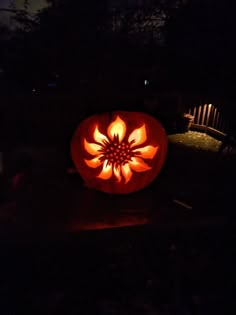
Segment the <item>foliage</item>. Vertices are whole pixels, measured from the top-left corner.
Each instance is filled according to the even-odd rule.
[[[16,30],[20,30],[26,32],[28,32],[33,31],[38,24],[37,21],[37,19],[26,10],[17,10],[13,16],[12,15],[12,20],[16,21],[15,22],[15,26]]]
[[[150,42],[148,41],[155,40],[160,41],[162,37],[161,36],[161,30],[164,24],[165,24],[166,14],[158,8],[152,10],[150,9],[145,11],[140,9],[130,12],[128,11],[120,13],[114,16],[112,20],[112,30],[116,33],[129,37],[131,39],[133,38],[137,40],[137,36],[139,41],[141,40],[145,43]]]
[[[32,86],[36,81],[40,84],[45,85],[49,77],[55,72],[77,72],[78,64],[83,65],[86,57],[93,59],[89,54],[91,51],[92,55],[96,53],[95,47],[101,38],[100,35],[105,27],[104,8],[101,2],[93,1],[83,3],[75,0],[69,0],[67,1],[48,1],[50,5],[38,12],[37,16],[32,18],[28,12],[27,7],[29,3],[25,2],[25,7],[23,10],[9,9],[13,14],[13,19],[17,22],[17,26],[11,39],[6,48],[9,52],[4,61],[8,74],[21,84],[25,81],[31,82]]]
[[[231,66],[235,58],[235,48],[232,35],[231,27],[234,23],[232,18],[233,10],[227,9],[227,5],[222,2],[216,4],[209,0],[165,0],[147,1],[148,5],[132,6],[115,6],[105,0],[99,1],[94,0],[81,2],[76,0],[48,0],[49,6],[39,12],[34,20],[27,12],[28,1],[26,1],[24,10],[15,12],[14,18],[21,27],[15,33],[18,42],[13,44],[15,67],[12,60],[7,61],[15,70],[21,68],[20,75],[34,75],[39,77],[46,73],[58,72],[78,79],[78,74],[82,77],[92,71],[97,73],[105,71],[105,63],[110,72],[111,64],[126,67],[134,61],[140,65],[147,59],[152,63],[159,58],[160,51],[159,44],[164,44],[166,63],[162,62],[166,73],[171,73],[171,77],[176,84],[181,84],[187,87],[196,85],[189,78],[193,78],[198,85],[199,90],[205,79],[215,81],[218,76],[231,76],[235,71],[235,66]],[[223,22],[227,16],[227,24]],[[206,68],[209,75],[205,76]],[[210,6],[214,4],[214,11]],[[226,44],[229,49],[224,49]],[[118,1],[121,5],[124,1]]]
[[[133,39],[138,42],[142,42],[143,44],[152,42],[158,44],[163,43],[164,37],[164,30],[166,25],[171,17],[175,12],[181,5],[181,2],[174,0],[170,1],[166,0],[167,1],[157,1],[153,2],[149,5],[145,5],[136,7],[126,8],[125,7],[114,10],[111,18],[112,24],[112,28],[113,32],[120,34],[122,36],[128,37],[131,41]]]
[[[5,23],[5,26],[11,30],[14,31],[18,32],[19,30],[28,31],[32,31],[34,30],[34,26],[37,24],[37,20],[34,15],[29,12],[28,7],[30,3],[30,1],[28,0],[24,0],[22,8],[20,9],[17,8],[15,3],[11,2],[8,7],[0,7],[0,12],[4,13],[2,14],[7,14],[11,22],[12,23]]]

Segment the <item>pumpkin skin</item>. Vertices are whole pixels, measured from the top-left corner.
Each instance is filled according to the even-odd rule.
[[[164,164],[167,152],[167,139],[165,131],[161,124],[154,118],[146,113],[138,112],[132,112],[119,111],[115,112],[99,114],[91,116],[80,123],[72,138],[71,145],[71,156],[77,170],[83,179],[87,187],[111,194],[128,194],[142,189],[147,186],[156,178]]]

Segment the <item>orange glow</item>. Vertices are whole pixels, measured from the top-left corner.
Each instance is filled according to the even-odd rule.
[[[86,160],[86,159],[84,160],[88,166],[92,168],[96,168],[100,166],[102,163],[99,159],[99,157],[95,157],[94,159],[90,160]]]
[[[110,165],[112,164],[108,165],[108,161],[106,159],[105,162],[103,164],[103,168],[101,172],[97,177],[105,180],[109,179],[112,175],[112,165]]]
[[[107,219],[105,222],[101,220],[101,221],[92,222],[90,221],[85,220],[80,220],[73,222],[69,227],[68,225],[68,230],[71,232],[79,231],[94,230],[110,229],[126,227],[133,226],[139,226],[146,225],[150,223],[150,219],[147,214],[143,214],[142,216],[128,216],[122,217],[122,216],[115,218],[111,219]]]
[[[126,164],[121,167],[122,171],[122,175],[124,176],[125,180],[125,184],[130,181],[130,180],[132,176],[132,174],[129,164]]]
[[[131,226],[145,225],[149,223],[148,219],[147,219],[143,218],[145,219],[130,220],[130,221],[113,223],[95,223],[97,222],[91,223],[87,223],[76,226],[70,230],[79,230],[83,231],[90,230],[98,230],[119,228]]]
[[[143,144],[147,139],[146,132],[146,128],[144,124],[143,126],[139,128],[134,130],[130,135],[128,139],[129,142],[132,142],[133,140],[134,144],[130,147]]]
[[[116,194],[127,195],[138,191],[146,187],[152,183],[155,185],[154,181],[160,172],[165,162],[168,148],[168,143],[165,131],[160,122],[155,118],[146,113],[130,111],[115,111],[95,114],[81,121],[76,129],[71,142],[71,156],[76,168],[84,182],[86,188],[95,190],[114,195]]]
[[[136,150],[133,151],[136,152],[140,152],[142,156],[142,158],[147,159],[153,159],[156,154],[157,151],[159,147],[155,147],[148,145],[150,146],[147,146],[140,148]]]
[[[115,121],[111,123],[108,127],[107,132],[108,135],[111,140],[114,140],[114,136],[118,136],[119,142],[123,142],[122,141],[124,138],[126,131],[126,125],[123,120],[121,120],[119,116],[117,116]]]
[[[143,159],[153,159],[158,150],[158,146],[155,147],[150,145],[138,148],[136,148],[147,141],[146,125],[144,124],[139,128],[133,130],[130,135],[126,135],[127,128],[125,122],[117,115],[114,121],[110,123],[107,129],[107,136],[103,134],[98,130],[97,124],[93,134],[93,138],[96,143],[89,143],[85,138],[83,142],[85,151],[94,157],[90,160],[84,159],[85,163],[92,168],[96,168],[103,164],[102,169],[97,178],[108,180],[114,176],[119,183],[124,179],[125,185],[132,179],[133,172],[145,172],[151,170],[152,167],[147,164]]]
[[[92,155],[96,155],[100,148],[100,145],[94,143],[90,143],[85,140],[87,139],[84,139],[84,147],[87,152]],[[94,138],[95,140],[95,135]]]
[[[119,165],[113,168],[114,174],[116,177],[119,183],[121,180],[120,166]]]
[[[129,164],[132,170],[136,171],[137,172],[143,172],[151,169],[151,167],[146,164],[143,160],[137,157],[133,157],[135,158],[132,158]]]
[[[108,141],[107,137],[101,133],[100,132],[98,129],[97,125],[94,132],[94,140],[99,143],[105,140],[106,141]]]

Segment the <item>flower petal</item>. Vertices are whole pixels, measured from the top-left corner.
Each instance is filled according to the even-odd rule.
[[[134,142],[131,145],[131,147],[135,146],[140,145],[146,141],[147,140],[146,129],[145,124],[139,128],[136,129],[130,134],[128,139],[129,143]]]
[[[94,143],[90,143],[86,141],[88,140],[84,139],[84,147],[87,152],[92,155],[98,155],[99,153],[100,148],[101,150],[101,145],[96,144]]]
[[[151,167],[145,163],[142,159],[137,157],[133,157],[129,163],[131,169],[137,172],[143,172],[151,169]]]
[[[120,172],[121,170],[119,164],[116,168],[116,165],[113,169],[115,177],[118,179],[118,182],[122,181],[121,180],[121,176]]]
[[[99,175],[96,177],[99,178],[106,180],[110,178],[111,178],[112,174],[112,164],[108,164],[108,160],[105,160],[103,164],[103,168]]]
[[[119,142],[120,142],[124,139],[126,131],[126,125],[124,121],[118,116],[117,116],[115,120],[108,126],[107,133],[110,139],[113,140],[115,136],[118,136]]]
[[[95,128],[93,136],[94,136],[94,140],[99,143],[103,143],[101,142],[105,141],[109,142],[108,138],[104,135],[98,130],[98,126],[95,127],[97,128]]]
[[[121,166],[122,174],[124,176],[125,180],[125,184],[129,182],[132,176],[132,172],[130,168],[128,163],[125,163],[127,164]]]
[[[96,168],[100,166],[102,163],[99,158],[101,156],[98,156],[90,160],[88,160],[84,159],[85,163],[90,167],[92,168]]]
[[[146,146],[135,150],[133,152],[137,154],[140,154],[140,157],[146,159],[153,159],[153,158],[158,150],[159,148],[159,146],[153,147],[155,146],[148,145],[150,146]]]

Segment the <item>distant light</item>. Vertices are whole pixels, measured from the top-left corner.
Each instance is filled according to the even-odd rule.
[[[146,85],[144,86],[149,85],[149,81],[148,80],[144,80],[144,85]]]
[[[46,85],[49,87],[56,87],[57,86],[56,82],[50,82]]]
[[[31,90],[34,92],[36,92],[36,89]]]
[[[213,106],[211,105],[213,104],[209,104],[209,107]]]

